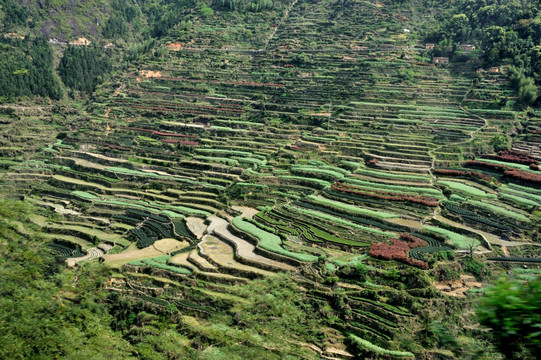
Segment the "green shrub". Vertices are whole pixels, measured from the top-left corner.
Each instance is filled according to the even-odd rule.
[[[389,350],[376,345],[366,340],[352,334],[349,334],[348,337],[351,342],[357,347],[360,352],[359,356],[362,356],[366,352],[375,354],[380,355],[393,357],[398,358],[414,358],[414,354],[410,352],[399,351],[393,350]]]

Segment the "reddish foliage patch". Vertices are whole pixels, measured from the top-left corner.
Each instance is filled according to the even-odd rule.
[[[538,164],[538,161],[525,152],[513,150],[501,150],[498,155],[486,154],[482,155],[483,158],[492,159],[502,161],[515,163],[527,165],[534,164]]]
[[[332,185],[332,188],[339,191],[370,197],[383,200],[396,201],[402,201],[411,202],[427,206],[433,207],[438,206],[438,200],[430,197],[417,195],[413,195],[401,193],[396,193],[376,190],[364,191],[360,188],[339,182],[336,183]]]
[[[535,174],[525,171],[513,168],[508,166],[483,162],[481,161],[474,160],[470,161],[467,161],[465,165],[475,167],[487,168],[503,172],[504,176],[518,180],[535,184],[541,184],[541,175]]]
[[[425,246],[429,246],[427,242],[412,235],[403,233],[399,239],[391,239],[390,244],[386,242],[383,242],[372,244],[368,254],[376,258],[387,260],[397,260],[422,269],[429,269],[428,263],[418,260],[410,258],[407,255],[408,251],[414,248]]]
[[[484,168],[495,170],[503,172],[503,171],[512,170],[513,168],[504,165],[498,164],[489,163],[481,161],[475,160],[469,160],[471,161],[466,161],[465,165],[469,167]]]
[[[193,138],[197,136],[192,135],[181,134],[175,133],[162,132],[154,130],[141,128],[131,127],[122,127],[125,129],[132,130],[136,131],[149,132],[153,134],[161,136],[180,137],[188,137]]]
[[[504,172],[504,176],[505,176],[522,181],[531,183],[536,184],[541,184],[541,175],[535,174],[528,172],[516,169],[512,169],[514,170],[509,170]]]
[[[296,145],[290,145],[289,148],[294,150],[303,151],[311,151],[311,149],[303,147],[300,147]]]
[[[191,79],[179,77],[169,77],[163,76],[156,80],[160,80],[181,81],[193,82],[214,83],[225,84],[242,85],[251,86],[274,87],[285,87],[285,84],[269,83],[244,82],[242,81],[223,81],[215,80],[195,79]],[[129,77],[136,77],[136,74],[131,73],[125,76]]]
[[[479,178],[488,182],[494,181],[497,185],[499,183],[491,177],[485,174],[477,172],[471,171],[466,171],[447,169],[434,169],[433,172],[435,174],[449,176],[456,176],[475,177]]]
[[[161,141],[165,143],[169,143],[176,144],[180,143],[181,145],[188,146],[198,146],[199,144],[199,142],[193,141],[188,141],[176,139],[162,139]]]

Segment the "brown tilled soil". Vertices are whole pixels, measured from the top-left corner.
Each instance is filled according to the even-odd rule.
[[[461,275],[460,279],[444,281],[434,283],[435,288],[440,291],[447,295],[452,296],[461,297],[465,297],[465,293],[470,289],[475,288],[482,288],[483,284],[477,281],[473,276],[469,275]]]

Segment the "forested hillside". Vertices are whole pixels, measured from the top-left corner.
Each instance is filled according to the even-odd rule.
[[[464,56],[464,52],[460,49],[460,44],[475,44],[479,50],[474,53],[474,58],[480,58],[483,62],[478,65],[491,66],[510,65],[510,75],[512,87],[517,91],[519,104],[532,105],[540,94],[537,86],[541,85],[541,3],[537,0],[520,1],[516,0],[509,1],[498,0],[478,1],[460,0],[453,3],[450,9],[441,16],[441,26],[427,39],[439,42],[435,53],[457,59]]]
[[[19,97],[37,95],[55,100],[59,100],[62,96],[63,90],[60,82],[54,74],[52,50],[49,45],[46,38],[39,37],[32,40],[28,39],[23,40],[17,39],[12,39],[1,37],[0,42],[1,51],[0,54],[0,62],[2,66],[0,68],[0,102],[11,101]]]
[[[69,46],[64,52],[58,67],[58,72],[63,82],[67,87],[85,92],[91,96],[97,85],[101,83],[111,69],[111,52],[94,45],[92,46]]]

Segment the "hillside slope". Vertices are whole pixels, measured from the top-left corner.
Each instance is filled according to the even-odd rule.
[[[43,279],[58,302],[54,303],[72,331],[86,336],[88,343],[66,342],[75,349],[86,348],[91,358],[103,336],[109,339],[101,357],[156,359],[348,359],[352,358],[497,359],[499,355],[475,317],[473,301],[500,274],[514,274],[519,281],[539,275],[541,183],[540,172],[541,112],[512,106],[516,96],[503,72],[476,72],[468,60],[434,64],[435,49],[427,49],[424,40],[438,16],[450,9],[430,1],[336,1],[332,0],[250,1],[218,1],[208,2],[146,1],[119,5],[117,10],[137,6],[140,12],[128,23],[126,38],[119,32],[113,48],[103,48],[110,39],[97,34],[90,46],[53,45],[65,53],[58,69],[71,94],[56,102],[38,97],[0,107],[1,162],[0,183],[2,195],[33,206],[19,222],[11,215],[1,225],[18,232],[16,244],[6,232],[1,241],[25,249],[33,247],[28,231],[38,235],[36,249],[48,262],[54,253],[58,263],[73,267]],[[44,346],[50,333],[44,331],[27,340],[37,355],[47,358],[66,354],[59,345]],[[535,346],[515,347],[519,357],[533,360]],[[21,338],[15,327],[0,336],[7,345]],[[79,306],[90,324],[70,314]],[[5,268],[13,265],[22,255],[3,259]],[[28,315],[33,322],[42,309]],[[96,2],[73,5],[80,9]],[[139,19],[147,24],[137,30]]]

